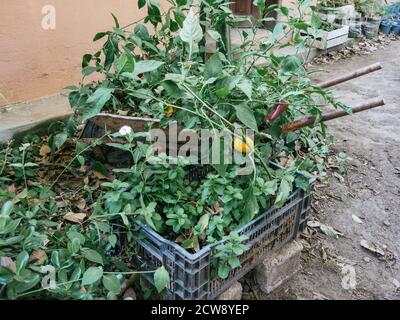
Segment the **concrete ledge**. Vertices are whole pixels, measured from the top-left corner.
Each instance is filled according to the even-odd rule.
[[[241,300],[243,291],[241,283],[237,281],[238,282],[236,282],[224,292],[215,299],[217,300]]]
[[[277,288],[282,284],[288,280],[301,269],[301,253],[303,246],[299,243],[295,241],[292,241],[276,251],[271,253],[255,270],[255,278],[262,291],[268,294]]]
[[[45,97],[35,100],[7,106],[0,108],[0,143],[6,143],[18,135],[19,136],[28,132],[33,134],[45,131],[49,122],[66,119],[73,114],[67,97],[60,95],[55,95],[53,96]]]

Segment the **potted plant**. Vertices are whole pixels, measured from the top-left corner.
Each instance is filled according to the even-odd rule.
[[[321,18],[322,19],[330,23],[332,23],[339,19],[347,19],[353,17],[355,13],[354,3],[353,0],[323,0],[318,2],[317,9]]]
[[[358,12],[361,12],[365,19],[364,23],[362,27],[363,34],[368,38],[375,37],[378,33],[380,24],[381,24],[383,13],[384,15],[384,7],[379,0],[355,0],[355,6]]]
[[[267,42],[262,43],[257,51],[248,51],[254,45],[250,34],[245,35],[244,45],[236,51],[238,60],[230,59],[220,31],[206,31],[219,45],[219,50],[208,59],[204,58],[204,30],[222,30],[220,24],[230,18],[228,9],[217,2],[204,8],[207,28],[203,29],[194,10],[184,2],[161,15],[154,4],[148,4],[149,14],[144,21],[153,24],[154,32],[150,32],[144,24],[138,23],[133,26],[121,27],[116,19],[113,31],[98,33],[93,40],[104,40],[103,48],[95,54],[86,54],[83,59],[83,74],[87,76],[95,72],[101,73],[101,81],[81,84],[73,88],[69,96],[71,104],[84,121],[95,121],[101,111],[110,119],[105,125],[114,123],[116,118],[131,121],[132,125],[111,127],[112,134],[108,134],[107,146],[129,152],[132,163],[126,168],[113,169],[117,179],[102,186],[109,189],[101,199],[105,199],[104,210],[111,215],[121,215],[130,235],[134,227],[127,216],[135,216],[135,225],[147,236],[136,240],[140,251],[138,255],[150,271],[162,264],[172,276],[167,288],[174,297],[185,298],[213,297],[233,279],[237,279],[268,251],[295,237],[306,216],[309,204],[310,179],[322,169],[318,159],[325,156],[314,143],[325,145],[324,133],[316,128],[306,128],[297,133],[281,133],[281,124],[292,121],[307,114],[321,115],[320,105],[314,99],[319,96],[333,108],[346,108],[327,92],[310,82],[309,75],[296,55],[277,57],[270,52],[281,44],[279,40],[282,35],[308,30],[316,24],[304,22],[307,8],[299,5],[300,17],[289,17],[289,9],[281,7],[276,9],[289,18],[287,23],[278,22]],[[203,129],[226,130],[234,134],[234,152],[243,156],[253,169],[249,174],[239,176],[237,164],[212,164],[213,173],[194,180],[189,177],[187,163],[178,161],[172,165],[164,161],[174,158],[164,149],[153,157],[154,145],[142,143],[138,138],[148,135],[149,126],[155,122],[159,128],[166,128],[174,122],[183,128],[198,131]],[[287,167],[279,167],[269,164],[286,158]],[[305,39],[295,36],[295,45],[304,46]],[[262,58],[267,61],[268,66],[258,66],[257,61]],[[247,135],[246,129],[253,129],[254,139]],[[148,157],[157,162],[157,166],[150,166]],[[189,283],[182,284],[183,279],[189,279]]]

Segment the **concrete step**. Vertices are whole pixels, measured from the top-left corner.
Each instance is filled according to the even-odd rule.
[[[18,140],[22,136],[27,133],[36,133],[42,131],[47,128],[48,124],[53,121],[64,120],[73,114],[73,112],[68,101],[68,98],[60,94],[57,95],[45,97],[39,99],[7,106],[0,108],[0,143],[6,143],[14,138]]]

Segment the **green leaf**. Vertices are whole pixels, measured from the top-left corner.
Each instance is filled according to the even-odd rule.
[[[221,39],[221,36],[219,32],[212,30],[208,30],[207,32],[213,40],[218,41]]]
[[[229,87],[225,86],[226,87],[223,87],[215,91],[215,93],[218,97],[222,97],[221,98],[226,96],[229,95],[230,91]]]
[[[203,32],[199,22],[199,19],[195,14],[192,9],[190,9],[188,14],[185,19],[183,23],[183,26],[180,32],[180,37],[182,41],[190,44],[191,46],[192,44],[200,42],[203,37]]]
[[[282,64],[282,71],[285,73],[292,73],[297,71],[302,64],[300,58],[296,56],[286,56],[283,61]]]
[[[206,63],[205,66],[204,75],[204,79],[207,80],[211,78],[217,78],[222,74],[223,66],[220,58],[219,53],[214,53]]]
[[[13,204],[11,201],[8,201],[4,203],[1,210],[0,216],[4,217],[8,217],[11,213],[13,210],[14,205]]]
[[[97,69],[96,67],[88,66],[82,69],[82,73],[85,77],[90,76],[94,71],[95,73]]]
[[[226,279],[229,275],[230,268],[228,266],[221,264],[218,269],[218,276],[223,279]]]
[[[315,14],[313,14],[311,20],[311,26],[316,29],[320,28],[321,24],[321,20],[320,17],[319,17]]]
[[[140,39],[145,40],[149,40],[150,36],[148,30],[146,26],[142,24],[139,24],[135,26],[134,31],[135,35],[139,37]]]
[[[13,272],[9,269],[5,267],[1,266],[0,267],[0,285],[5,285],[12,281],[12,280],[14,276]]]
[[[262,16],[263,18],[264,14],[266,7],[266,1],[264,0],[254,0],[253,3],[253,5],[258,7],[260,14],[261,18]]]
[[[126,38],[126,34],[125,33],[122,29],[116,28],[113,29],[113,30],[115,34],[120,36],[120,37],[124,39]]]
[[[18,275],[27,265],[29,260],[29,255],[26,251],[22,251],[21,254],[20,252],[16,258],[16,269]]]
[[[99,230],[106,233],[110,232],[110,228],[109,223],[100,221],[96,221],[95,224]]]
[[[83,121],[85,121],[90,118],[95,116],[99,113],[100,113],[105,104],[110,100],[115,89],[100,87],[91,95],[87,101],[88,106],[82,110],[83,112]]]
[[[103,38],[103,37],[107,35],[107,33],[105,32],[99,32],[101,33],[97,33],[95,36],[93,40],[94,42],[99,40]]]
[[[22,220],[22,218],[16,219],[10,221],[4,226],[3,227],[2,220],[3,218],[0,216],[0,234],[6,234],[14,232]],[[7,219],[8,221],[8,218]]]
[[[83,56],[82,63],[82,68],[83,68],[87,67],[90,62],[92,58],[92,55],[90,54],[86,54]]]
[[[78,253],[81,248],[81,244],[79,239],[78,238],[74,238],[70,243],[68,243],[67,247],[71,254],[75,254]]]
[[[68,137],[69,136],[65,133],[60,133],[55,136],[54,135],[53,141],[53,145],[54,149],[59,149],[66,141]]]
[[[73,281],[78,281],[79,277],[80,279],[81,273],[81,268],[79,267],[77,267],[73,272],[69,280],[72,283],[68,284],[69,287],[73,285],[74,284]]]
[[[28,291],[34,287],[39,283],[40,279],[39,274],[33,273],[32,271],[25,269],[21,274],[19,277],[21,278],[21,282],[20,280],[15,286],[16,291],[19,293]]]
[[[294,25],[295,28],[302,30],[306,32],[308,32],[309,25],[307,23],[303,22],[296,22]]]
[[[113,293],[118,294],[120,293],[121,289],[120,281],[118,279],[115,275],[111,274],[112,275],[105,275],[102,280],[102,282],[105,288],[109,291]]]
[[[119,28],[120,26],[119,22],[116,16],[112,13],[111,14],[114,20],[116,28]]]
[[[251,101],[252,97],[252,82],[248,79],[242,79],[237,85],[237,86]]]
[[[235,256],[232,256],[228,258],[228,262],[230,266],[232,269],[236,268],[240,266],[240,262],[239,258]]]
[[[103,275],[103,269],[100,267],[89,267],[91,268],[87,269],[83,276],[82,281],[82,286],[89,285],[93,284],[94,283],[100,279]]]
[[[143,8],[146,4],[146,0],[138,0],[138,7],[139,9]]]
[[[296,177],[295,181],[296,187],[301,189],[305,191],[309,190],[310,186],[310,184],[309,179],[302,175],[300,175]]]
[[[124,213],[120,213],[120,215],[123,221],[124,225],[129,226],[130,226],[130,224],[129,220],[125,214]]]
[[[117,236],[114,234],[111,235],[107,238],[109,242],[112,247],[116,247],[115,246],[117,242]]]
[[[244,224],[252,220],[259,210],[259,206],[258,205],[256,196],[254,195],[253,188],[251,185],[245,192],[243,201],[244,205],[243,214],[241,221]]]
[[[244,103],[242,103],[242,104],[234,106],[236,110],[236,114],[238,119],[247,127],[256,131],[258,131],[258,128],[256,120],[253,111]]]
[[[152,229],[157,230],[157,228],[154,223],[151,216],[150,215],[146,215],[144,216],[145,218],[146,223],[147,223]]]
[[[188,249],[193,249],[194,247],[194,243],[193,239],[186,239],[181,243],[183,244],[181,244],[183,248]]]
[[[118,74],[122,73],[123,72],[133,72],[135,67],[135,64],[133,56],[124,52],[125,53],[122,53],[116,61],[115,64],[116,70]]]
[[[202,216],[201,217],[198,222],[196,226],[197,229],[198,227],[201,233],[202,233],[207,229],[209,224],[210,215],[211,214],[207,213]]]
[[[53,251],[51,255],[51,261],[54,266],[58,268],[60,267],[60,263],[59,252],[57,251]]]
[[[175,98],[181,98],[183,95],[182,91],[176,83],[171,80],[164,80],[161,84],[161,85],[165,90],[170,97]]]
[[[284,16],[288,16],[289,12],[289,9],[286,7],[281,6],[280,9],[282,13]]]
[[[264,188],[263,191],[265,195],[274,195],[276,192],[278,187],[277,182],[276,180],[270,180],[272,181],[268,181],[264,184]]]
[[[158,268],[155,273],[154,276],[154,281],[157,291],[160,293],[166,288],[170,280],[169,274],[168,273],[166,269],[165,269],[163,265],[162,267]]]
[[[96,251],[91,249],[84,251],[84,256],[87,260],[103,265],[103,259],[101,255]]]
[[[0,247],[5,246],[10,246],[22,241],[24,238],[24,236],[20,235],[18,236],[13,237],[9,238],[6,238],[6,240],[2,240],[0,237]]]
[[[151,72],[154,71],[164,64],[164,62],[155,60],[144,60],[136,63],[134,71],[134,74],[137,75],[143,73]]]
[[[279,189],[274,205],[277,207],[282,207],[286,202],[289,197],[292,190],[292,183],[286,179],[285,178],[281,181]]]

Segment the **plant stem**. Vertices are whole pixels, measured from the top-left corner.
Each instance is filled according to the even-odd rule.
[[[83,149],[73,157],[71,161],[66,165],[62,171],[53,182],[46,190],[48,191],[54,187],[54,186],[60,178],[65,172],[72,164],[77,158],[79,156],[83,153],[88,150],[93,146],[100,140],[101,140],[108,135],[106,134],[101,137],[97,139],[93,142]]]

